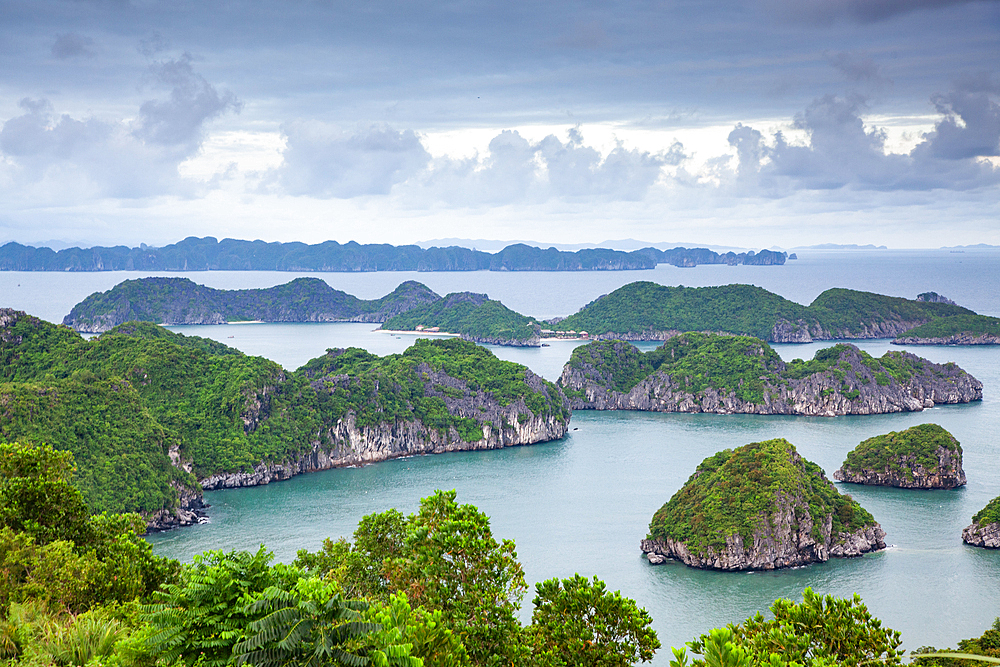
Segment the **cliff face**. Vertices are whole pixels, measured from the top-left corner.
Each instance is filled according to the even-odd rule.
[[[535,414],[522,397],[503,405],[489,392],[471,389],[467,382],[423,363],[415,367],[424,384],[424,395],[441,399],[450,415],[477,421],[483,437],[467,442],[453,426],[446,429],[434,428],[417,419],[399,419],[372,424],[360,424],[356,413],[350,412],[343,418],[327,423],[311,442],[311,450],[279,462],[260,462],[250,471],[225,472],[208,476],[200,481],[205,490],[259,485],[287,479],[298,474],[338,467],[361,465],[410,456],[460,451],[485,450],[557,440],[565,436],[568,426],[568,403],[561,393],[553,398],[562,408],[559,414]],[[312,388],[319,392],[333,392],[350,386],[353,380],[345,375],[328,375],[312,379]],[[554,387],[530,371],[525,371],[524,381],[531,390],[548,394]]]
[[[981,333],[977,334],[973,333],[964,332],[947,336],[937,337],[899,336],[892,341],[892,344],[899,345],[1000,345],[1000,335],[988,333]]]
[[[692,567],[723,570],[770,570],[823,562],[832,557],[853,557],[884,548],[885,533],[871,515],[850,497],[840,495],[818,466],[803,459],[788,441],[776,439],[720,452],[702,462],[688,481],[654,516],[650,524],[650,533],[640,546],[651,564],[660,564],[669,559],[676,559]]]
[[[916,455],[911,454],[895,457],[882,469],[865,468],[854,470],[845,466],[834,472],[833,477],[839,481],[861,484],[916,489],[952,489],[966,484],[966,476],[962,467],[962,452],[954,452],[940,446],[936,451],[937,463],[936,469],[928,470],[918,460]]]
[[[833,534],[831,514],[819,526],[819,540],[814,535],[814,525],[809,513],[808,504],[801,499],[782,497],[771,515],[761,522],[750,541],[745,542],[740,534],[728,535],[725,549],[708,548],[703,554],[694,551],[685,543],[671,538],[642,540],[641,549],[651,564],[661,564],[672,558],[695,568],[738,571],[743,570],[773,570],[827,561],[832,557],[855,557],[885,548],[885,533],[878,524],[862,528],[853,532]]]
[[[764,388],[760,402],[740,399],[733,390],[710,386],[695,392],[682,389],[682,377],[674,377],[667,371],[656,371],[627,391],[619,391],[614,388],[618,378],[606,369],[570,362],[564,368],[559,383],[568,394],[573,409],[624,410],[730,414],[734,413],[827,416],[875,414],[922,410],[937,404],[964,403],[982,399],[982,383],[953,364],[939,365],[907,353],[898,353],[915,371],[909,378],[901,380],[870,368],[856,347],[844,344],[837,368],[814,373],[800,379],[781,376],[786,366],[780,362],[775,371],[759,376]],[[619,342],[608,348],[608,354],[619,354],[624,358],[637,353],[631,344]]]
[[[823,340],[840,340],[894,338],[914,328],[930,321],[930,317],[912,320],[892,319],[876,319],[866,322],[861,322],[859,326],[847,328],[825,327],[817,321],[800,320],[793,322],[779,318],[772,329],[768,342],[783,343],[805,343]]]
[[[1000,547],[1000,522],[994,522],[983,525],[974,523],[963,530],[962,537],[964,542],[973,546],[996,549]]]

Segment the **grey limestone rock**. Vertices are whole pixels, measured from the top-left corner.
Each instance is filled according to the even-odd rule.
[[[983,525],[974,523],[963,530],[962,537],[964,542],[973,546],[995,549],[1000,548],[1000,523],[995,522]]]

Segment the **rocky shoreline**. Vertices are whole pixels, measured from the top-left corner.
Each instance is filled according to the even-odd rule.
[[[979,345],[1000,345],[1000,335],[986,333],[980,334],[960,333],[944,337],[927,337],[905,336],[898,337],[890,342],[895,345],[960,345],[964,346]]]
[[[824,562],[832,558],[856,557],[885,548],[885,532],[869,513],[850,497],[841,495],[818,466],[803,459],[788,441],[775,439],[720,452],[702,462],[691,477],[654,516],[650,524],[650,533],[639,545],[650,564],[657,565],[673,559],[695,568],[729,571],[773,570]]]
[[[974,523],[962,530],[962,537],[964,543],[974,546],[992,549],[1000,549],[1000,522],[995,522],[982,525]]]
[[[951,489],[963,486],[968,482],[961,464],[961,453],[956,454],[940,446],[937,451],[938,470],[928,471],[911,455],[898,458],[881,470],[866,468],[858,470],[851,470],[844,466],[833,473],[833,478],[838,481],[858,484],[913,489]]]
[[[823,541],[817,541],[811,536],[812,522],[806,521],[796,527],[784,514],[776,514],[775,534],[756,533],[750,544],[744,544],[741,534],[727,535],[725,550],[708,548],[704,554],[694,553],[685,543],[670,539],[645,539],[641,541],[641,550],[651,565],[663,564],[668,560],[676,560],[695,568],[729,571],[772,570],[825,562],[832,557],[842,558],[859,557],[886,547],[884,530],[877,524],[852,533],[844,533],[834,536],[830,534],[832,516],[822,525]]]
[[[780,377],[780,371],[760,378],[765,384],[761,402],[740,399],[733,390],[710,387],[692,393],[681,388],[680,377],[673,377],[666,371],[656,371],[627,391],[614,390],[615,379],[592,367],[567,363],[558,382],[567,393],[573,409],[620,410],[697,413],[824,416],[862,415],[917,411],[940,404],[966,403],[982,399],[982,383],[953,364],[939,365],[906,352],[900,353],[903,359],[922,369],[904,382],[869,368],[856,346],[842,343],[845,349],[840,358],[841,367],[812,374],[800,379]],[[631,355],[637,353],[629,343],[622,342],[611,354]]]
[[[340,467],[357,466],[413,456],[451,452],[488,450],[546,442],[564,437],[567,430],[567,423],[554,417],[533,417],[523,423],[518,423],[516,412],[519,404],[513,403],[514,421],[509,428],[496,428],[488,423],[483,425],[484,439],[474,442],[464,442],[452,428],[446,436],[415,421],[384,423],[371,427],[358,428],[353,414],[338,422],[331,434],[338,445],[329,449],[322,448],[317,440],[311,451],[284,462],[260,462],[250,471],[238,471],[217,473],[201,479],[200,484],[204,490],[213,490],[265,485],[275,481],[284,481],[297,475]]]

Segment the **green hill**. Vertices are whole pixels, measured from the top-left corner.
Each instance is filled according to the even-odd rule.
[[[730,285],[715,287],[669,287],[649,282],[635,282],[593,301],[577,313],[551,326],[556,331],[585,331],[592,336],[640,339],[656,338],[663,332],[706,331],[748,335],[772,342],[807,342],[813,340],[894,337],[915,327],[939,318],[975,315],[971,311],[952,304],[926,302],[838,288],[824,291],[807,308],[761,288],[748,285]]]
[[[570,412],[559,389],[519,365],[499,360],[483,347],[461,340],[420,341],[403,354],[377,357],[360,350],[334,350],[291,373],[267,359],[248,356],[215,342],[176,334],[147,323],[129,323],[88,341],[73,331],[9,309],[1,309],[0,320],[0,439],[42,442],[73,451],[80,469],[79,480],[94,511],[148,511],[176,505],[178,496],[171,484],[197,489],[193,476],[173,466],[187,464],[198,479],[219,475],[248,473],[264,463],[281,464],[323,451],[327,467],[358,453],[382,436],[363,429],[401,431],[389,439],[398,450],[369,453],[360,462],[429,451],[524,444],[563,436]],[[296,464],[294,472],[281,468],[277,478],[321,465],[317,463]]]
[[[966,479],[962,467],[962,447],[953,435],[939,425],[928,423],[918,425],[902,431],[879,435],[865,440],[849,452],[843,465],[834,475],[837,480],[868,484],[914,488],[952,488],[966,484]]]
[[[510,310],[498,301],[491,300],[484,294],[464,292],[450,294],[439,300],[411,309],[384,322],[381,329],[411,331],[421,328],[437,328],[444,332],[459,334],[468,339],[479,342],[519,346],[537,346],[539,326],[534,320]]]
[[[197,284],[186,278],[142,278],[123,281],[107,292],[92,294],[74,307],[62,322],[79,331],[102,332],[128,321],[143,321],[161,324],[217,324],[234,321],[306,322],[357,321],[379,322],[418,305],[438,300],[439,296],[420,283],[411,280],[401,284],[391,293],[377,300],[363,300],[331,287],[323,280],[316,278],[299,278],[285,284],[263,289],[219,290]]]
[[[878,526],[873,517],[854,500],[839,493],[817,465],[802,458],[791,443],[783,439],[774,439],[722,451],[704,460],[681,489],[655,513],[650,525],[649,539],[665,545],[681,545],[695,559],[702,562],[720,558],[729,565],[721,569],[760,569],[763,562],[778,567],[823,560],[837,553],[837,547]],[[723,555],[728,551],[734,561],[730,564]]]

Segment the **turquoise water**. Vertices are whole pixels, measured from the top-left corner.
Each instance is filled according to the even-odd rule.
[[[568,435],[563,441],[497,451],[427,456],[312,474],[270,486],[208,493],[212,523],[150,537],[158,553],[186,560],[204,549],[254,549],[263,542],[282,560],[291,560],[299,548],[318,549],[324,537],[350,536],[361,515],[394,507],[409,514],[434,489],[458,489],[459,501],[474,503],[491,516],[495,535],[515,539],[529,582],[576,573],[598,576],[649,609],[664,645],[679,645],[707,628],[743,619],[768,606],[775,597],[798,597],[805,586],[836,595],[859,593],[877,616],[902,633],[906,647],[954,645],[958,639],[980,634],[1000,612],[1000,553],[963,546],[960,535],[974,513],[1000,492],[1000,475],[995,466],[1000,450],[996,440],[997,402],[989,396],[982,404],[935,408],[921,413],[826,419],[820,418],[576,412]],[[773,573],[740,574],[698,571],[676,563],[651,568],[637,549],[653,513],[682,485],[698,463],[719,449],[779,436],[791,440],[802,454],[832,474],[851,448],[866,437],[930,421],[943,425],[964,443],[968,487],[953,491],[910,491],[837,485],[857,498],[881,523],[892,547],[883,553]],[[927,357],[954,358],[990,386],[998,385],[998,350],[928,349]],[[883,341],[863,345],[878,354],[888,345]],[[780,346],[782,354],[802,352],[802,347]]]
[[[1000,613],[1000,553],[963,546],[960,533],[977,511],[1000,492],[1000,401],[1000,348],[915,347],[910,350],[938,362],[954,361],[985,383],[983,403],[935,408],[919,413],[862,417],[820,418],[576,412],[567,438],[557,442],[497,451],[427,456],[312,474],[269,486],[207,493],[212,523],[150,537],[157,552],[185,560],[206,549],[256,549],[261,542],[286,562],[300,549],[318,549],[324,537],[350,536],[360,516],[393,507],[409,513],[434,489],[458,489],[460,501],[476,504],[491,516],[495,535],[514,539],[529,582],[576,573],[596,575],[649,609],[664,646],[679,645],[711,627],[744,619],[780,596],[797,598],[804,587],[843,596],[858,592],[876,615],[903,634],[905,647],[954,645],[958,639],[981,634]],[[832,473],[856,443],[870,436],[930,421],[943,425],[963,443],[969,486],[954,491],[910,491],[837,485],[854,496],[881,522],[892,548],[878,554],[773,573],[726,573],[698,571],[675,563],[651,568],[637,548],[653,513],[682,485],[699,461],[719,450],[771,437],[789,438],[804,456]],[[931,252],[799,253],[804,258],[781,267],[659,267],[656,271],[592,273],[321,274],[334,286],[366,298],[383,295],[407,278],[421,280],[440,293],[465,289],[486,292],[519,311],[541,316],[566,315],[601,294],[636,279],[693,286],[737,282],[755,283],[804,304],[828,287],[840,286],[910,297],[932,289],[982,313],[1000,315],[1000,252],[954,254]],[[188,334],[207,336],[293,368],[331,347],[359,346],[380,354],[403,351],[414,338],[374,332],[371,324],[251,324],[171,328]],[[66,274],[0,272],[0,302],[58,322],[82,297],[143,273]],[[499,357],[523,363],[545,377],[555,380],[576,342],[531,349],[491,348]],[[260,287],[287,282],[293,273],[206,272],[186,275],[196,281],[225,288]],[[822,344],[775,346],[783,358],[810,357]],[[865,341],[859,346],[877,356],[890,348],[888,341]],[[666,665],[670,652],[664,648],[655,662]],[[531,614],[529,592],[523,618]]]

